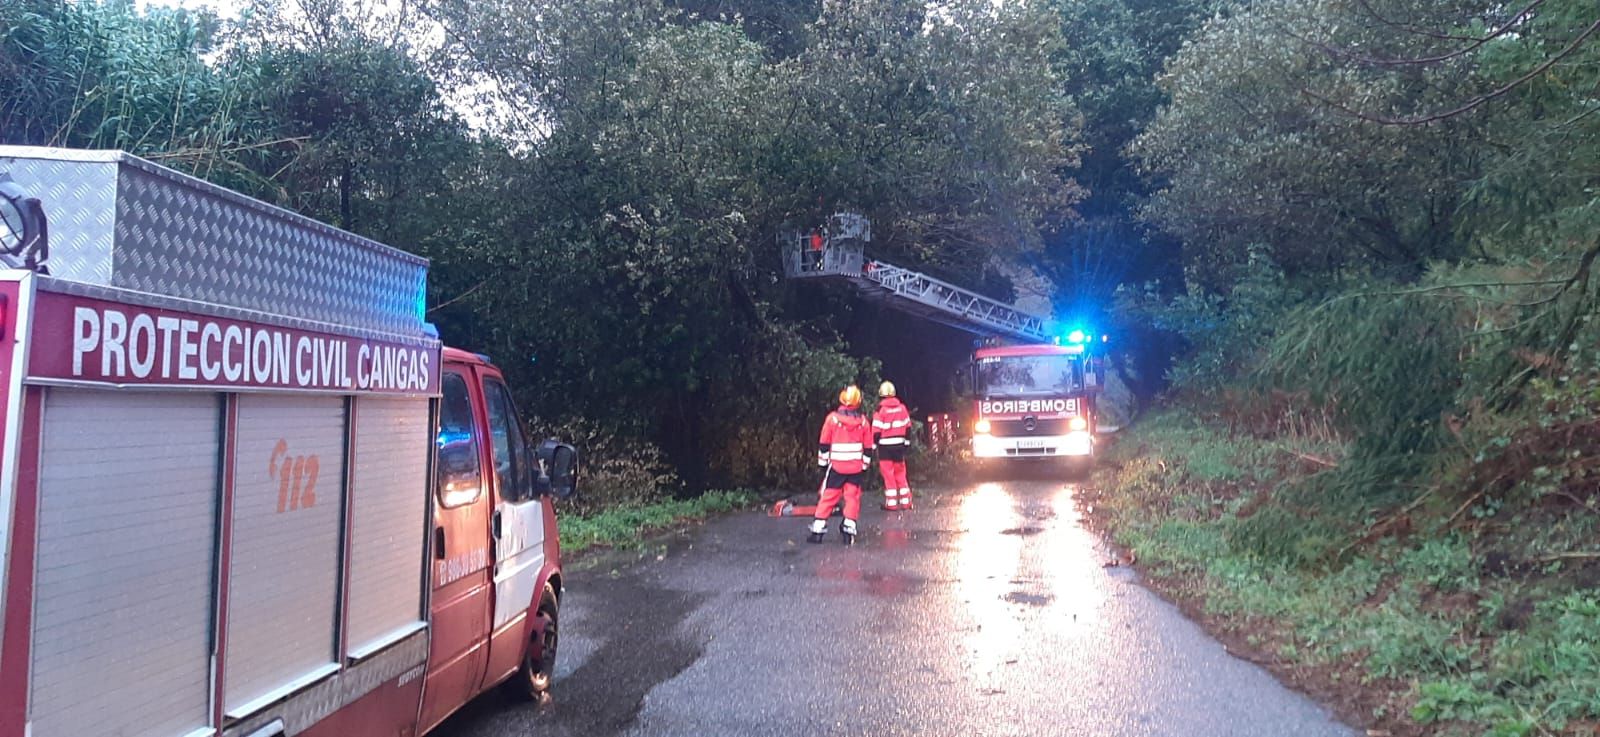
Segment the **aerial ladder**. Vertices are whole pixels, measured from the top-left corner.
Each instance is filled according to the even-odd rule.
[[[857,213],[832,214],[823,228],[807,232],[789,232],[779,236],[785,275],[789,279],[844,283],[868,300],[989,339],[974,350],[962,391],[974,401],[966,425],[947,414],[928,417],[931,442],[935,445],[951,444],[957,427],[969,426],[973,455],[976,459],[1047,458],[1092,461],[1097,423],[1094,401],[1103,383],[1099,361],[1092,356],[1108,336],[1096,338],[1083,328],[1060,333],[1052,320],[911,269],[868,257],[866,250],[872,240],[871,221]],[[1062,376],[1067,382],[1042,391],[1036,381],[1055,381]]]
[[[1054,339],[1045,318],[914,270],[867,257],[865,250],[871,239],[871,222],[857,213],[838,213],[828,218],[825,228],[810,232],[792,231],[778,236],[783,255],[785,276],[790,279],[821,280],[846,283],[866,299],[977,335],[1007,337],[1030,343],[1051,343]]]

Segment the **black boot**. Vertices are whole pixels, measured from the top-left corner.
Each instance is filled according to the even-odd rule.
[[[824,542],[825,534],[820,532],[813,532],[808,535],[807,541],[810,543],[817,544]]]
[[[855,521],[846,519],[841,526],[841,531],[842,541],[844,545],[853,545],[856,537],[856,528]]]

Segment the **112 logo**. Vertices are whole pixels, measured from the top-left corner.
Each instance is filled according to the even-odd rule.
[[[317,503],[315,489],[320,467],[319,457],[315,454],[290,457],[288,442],[279,438],[269,459],[268,470],[269,477],[277,480],[279,484],[277,507],[277,513],[312,507]]]

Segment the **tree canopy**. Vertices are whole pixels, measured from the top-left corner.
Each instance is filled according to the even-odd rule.
[[[785,5],[614,0],[424,2],[409,17],[376,24],[353,2],[258,2],[234,22],[178,10],[137,11],[129,2],[8,4],[0,42],[1,119],[6,142],[128,149],[434,259],[431,315],[450,342],[490,353],[516,380],[523,406],[550,432],[579,426],[614,438],[647,465],[666,459],[691,486],[774,483],[805,467],[814,422],[843,383],[874,378],[876,364],[842,341],[856,307],[840,294],[793,289],[783,283],[775,237],[789,227],[813,226],[838,208],[872,216],[882,253],[1004,292],[994,266],[1038,246],[1040,226],[1066,218],[1079,192],[1074,182],[1076,118],[1051,65],[1061,37],[1048,4],[957,0],[931,4],[906,0]]]

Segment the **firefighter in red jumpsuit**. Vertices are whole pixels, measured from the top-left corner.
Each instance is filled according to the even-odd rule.
[[[819,271],[823,270],[825,240],[820,231],[813,231],[809,238],[809,257],[811,269],[815,271]]]
[[[860,409],[863,393],[852,384],[839,394],[840,406],[825,419],[820,433],[818,463],[827,468],[827,474],[810,529],[809,542],[822,543],[827,529],[827,521],[837,503],[843,502],[842,540],[847,545],[852,544],[856,535],[860,510],[862,474],[871,461],[867,454],[873,450],[873,439],[870,426]]]
[[[909,432],[912,424],[909,412],[896,396],[896,388],[892,382],[886,381],[879,386],[880,401],[872,419],[873,436],[877,450],[880,471],[883,478],[885,499],[882,508],[891,511],[908,510],[912,508],[912,498],[908,483],[905,458],[909,448]]]

